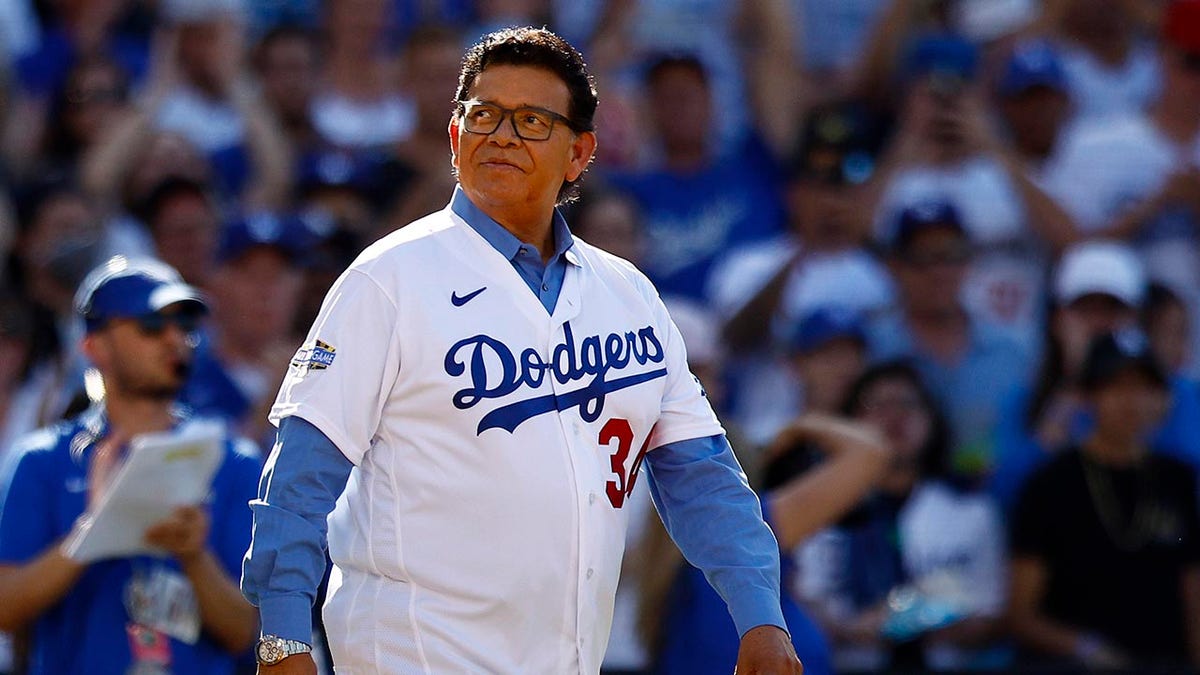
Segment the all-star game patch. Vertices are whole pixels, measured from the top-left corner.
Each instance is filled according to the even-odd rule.
[[[312,346],[305,345],[300,348],[290,364],[304,372],[327,369],[333,362],[336,355],[336,348],[331,345],[320,340],[316,340]]]

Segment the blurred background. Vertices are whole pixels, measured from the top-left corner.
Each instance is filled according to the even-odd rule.
[[[1102,411],[1088,378],[1095,337],[1135,328],[1166,380],[1164,409],[1134,431],[1149,449],[1196,469],[1200,454],[1200,1],[1166,0],[2,0],[0,4],[0,458],[17,437],[79,411],[89,402],[71,302],[76,285],[94,265],[115,253],[160,257],[208,294],[214,308],[183,403],[225,419],[268,448],[273,436],[264,414],[329,285],[366,244],[446,204],[454,186],[446,132],[462,51],[489,30],[510,25],[546,25],[581,49],[597,81],[599,149],[577,202],[564,207],[578,237],[637,263],[657,285],[685,335],[692,361],[756,485],[761,467],[787,456],[798,476],[820,463],[821,452],[779,447],[777,435],[804,414],[870,418],[913,475],[880,485],[847,516],[795,548],[787,588],[827,645],[837,672],[921,672],[932,669],[1059,672],[1102,666],[1181,673],[1200,663],[1200,596],[1184,581],[1166,591],[1172,607],[1128,601],[1108,624],[1078,627],[1065,654],[1038,637],[1071,624],[1065,607],[1088,590],[1060,586],[1080,570],[1112,565],[1137,595],[1153,574],[1186,574],[1199,563],[1194,496],[1173,530],[1145,524],[1136,480],[1108,475],[1113,491],[1083,490],[1122,559],[1052,550],[1038,524],[1028,483],[1062,451],[1090,439]],[[643,541],[648,499],[640,499],[607,669],[640,673],[662,661],[664,631],[649,630],[642,595],[641,572],[656,565]],[[1058,618],[1013,610],[1015,562],[1041,561],[1031,603]],[[925,481],[946,487],[948,496],[916,500]],[[1175,532],[1187,551],[1154,549]],[[869,393],[883,398],[877,406],[856,407]],[[905,373],[871,371],[901,361]]]

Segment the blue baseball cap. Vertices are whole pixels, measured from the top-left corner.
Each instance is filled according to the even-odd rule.
[[[182,303],[187,306],[187,310],[200,314],[208,313],[201,292],[186,283],[174,269],[162,262],[150,259],[133,259],[118,255],[92,270],[80,285],[75,298],[76,311],[84,318],[87,332],[96,331],[113,318],[136,318],[156,313],[171,305]]]
[[[886,247],[893,252],[904,250],[917,232],[936,227],[944,227],[966,235],[966,231],[961,217],[957,209],[948,201],[933,200],[909,205],[902,209],[894,221],[890,231],[885,238]]]
[[[1034,87],[1045,87],[1058,91],[1066,91],[1067,79],[1058,51],[1046,40],[1032,40],[1017,45],[1005,66],[998,83],[998,93],[1004,97],[1014,96]]]
[[[863,317],[860,313],[852,309],[836,306],[823,306],[812,310],[805,314],[797,323],[789,338],[788,343],[793,352],[807,353],[820,348],[838,339],[851,339],[863,344],[867,341]]]
[[[906,55],[904,71],[909,81],[928,75],[952,76],[966,80],[973,79],[977,71],[979,59],[978,48],[963,37],[953,34],[933,34],[917,38],[911,45]]]
[[[236,219],[228,223],[223,232],[218,256],[221,261],[229,261],[237,258],[253,248],[263,246],[277,249],[294,265],[307,265],[309,250],[316,244],[319,237],[301,218],[294,215],[280,215],[269,212],[256,212]]]
[[[379,188],[381,161],[373,155],[362,151],[334,150],[307,152],[300,158],[299,167],[298,184],[301,192],[323,187],[337,187],[369,193]]]

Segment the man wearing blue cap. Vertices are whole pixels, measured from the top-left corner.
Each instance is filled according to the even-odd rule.
[[[1065,72],[1058,52],[1051,43],[1038,39],[1017,44],[1002,71],[996,89],[999,96],[999,111],[1010,134],[1013,150],[1037,175],[1054,154],[1059,141],[1060,133],[1068,121],[1072,108]]]
[[[37,432],[17,444],[7,468],[0,517],[0,629],[30,631],[30,675],[195,673],[207,675],[233,672],[236,656],[251,646],[258,624],[252,607],[240,596],[235,579],[250,532],[250,512],[245,503],[254,496],[260,465],[256,450],[234,440],[225,441],[223,462],[213,480],[209,504],[180,507],[144,532],[145,541],[168,555],[85,560],[73,559],[63,546],[64,539],[94,511],[119,468],[126,442],[140,434],[178,429],[189,422],[173,403],[190,370],[194,332],[207,307],[198,293],[164,263],[132,261],[118,255],[92,272],[80,287],[75,304],[87,327],[81,348],[101,376],[102,399],[78,417]]]
[[[872,361],[909,358],[945,407],[956,443],[951,458],[955,472],[974,479],[987,474],[992,468],[993,437],[1002,395],[1026,379],[1030,360],[1024,348],[1008,332],[968,311],[961,294],[976,250],[957,209],[947,202],[932,200],[904,209],[884,234],[890,266],[897,283],[900,301],[896,310],[877,319],[868,334]]]

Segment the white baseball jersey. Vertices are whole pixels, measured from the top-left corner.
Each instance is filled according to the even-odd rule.
[[[366,250],[334,285],[279,394],[271,419],[297,414],[323,431],[354,464],[349,483],[330,518],[329,548],[335,566],[324,616],[338,673],[593,673],[599,670],[609,631],[628,518],[621,507],[637,476],[643,448],[723,433],[701,389],[687,370],[683,342],[651,284],[631,265],[579,241],[566,255],[569,266],[552,316],[502,255],[448,208],[393,233]]]

